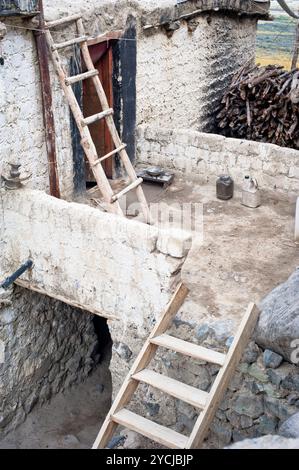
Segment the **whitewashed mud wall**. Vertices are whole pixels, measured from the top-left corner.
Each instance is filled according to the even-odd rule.
[[[256,25],[256,18],[243,18],[227,16],[222,12],[217,13],[213,12],[200,15],[190,23],[182,22],[170,39],[163,31],[156,31],[149,33],[145,33],[139,38],[137,51],[138,57],[137,80],[137,124],[150,124],[162,128],[190,128],[195,130],[206,131],[213,129],[215,110],[232,76],[241,65],[255,56]]]
[[[8,242],[6,255],[2,262],[2,271],[12,270],[29,257],[34,260],[34,269],[22,277],[30,284],[45,291],[50,295],[62,296],[69,300],[106,315],[118,316],[124,324],[133,321],[142,330],[144,323],[144,315],[149,315],[154,321],[169,298],[169,293],[177,277],[172,274],[178,273],[190,246],[190,238],[178,230],[177,235],[137,222],[102,212],[84,205],[57,200],[41,192],[22,190],[2,193],[1,199],[5,231],[4,236]]]
[[[34,262],[33,270],[21,277],[30,285],[43,290],[54,296],[61,295],[70,301],[85,305],[87,310],[118,316],[119,320],[109,322],[109,328],[114,343],[111,368],[115,392],[125,378],[129,358],[133,359],[168,301],[174,288],[179,281],[181,268],[185,260],[190,244],[189,237],[180,233],[172,234],[143,224],[101,212],[84,205],[72,204],[56,199],[38,191],[22,190],[13,192],[3,192],[0,198],[2,229],[1,239],[6,240],[0,260],[0,275],[11,272],[30,256]],[[66,307],[61,308],[52,300],[55,316],[55,322],[48,339],[43,337],[43,344],[51,344],[62,330],[64,339],[71,333],[71,345],[78,341],[77,359],[82,353],[83,361],[90,361],[90,349],[93,344],[94,337],[86,324],[86,335],[84,349],[74,333],[64,328],[66,320],[80,335],[84,322],[88,323],[90,314],[73,310],[66,316]],[[14,338],[20,335],[20,342],[26,343],[32,336],[40,333],[40,327],[35,324],[41,311],[29,305],[24,321],[28,331],[16,329],[15,333],[1,324],[1,320],[9,314],[0,312],[0,330],[10,352],[6,367],[11,366],[10,360],[16,354]],[[36,351],[28,352],[24,347],[18,353],[20,360],[28,353],[29,363]],[[41,302],[41,297],[30,294],[31,301]],[[13,302],[10,315],[17,315],[18,310]],[[31,383],[32,392],[38,390],[36,384]],[[20,376],[16,370],[11,372],[12,377]],[[44,367],[43,355],[38,366]],[[29,382],[24,379],[25,385]]]
[[[100,2],[88,1],[82,6],[82,2],[61,2],[53,9],[53,2],[45,2],[45,15],[48,20],[68,14],[82,11],[88,34],[94,36],[110,30],[124,29],[130,14],[137,19],[137,124],[153,123],[163,127],[189,127],[198,131],[213,128],[213,112],[222,92],[234,71],[254,54],[256,27],[256,18],[241,18],[221,12],[202,15],[188,23],[183,21],[178,23],[178,29],[169,37],[159,29],[145,32],[142,26],[149,21],[159,21],[163,14],[173,16],[173,9],[166,9],[172,2],[117,2],[108,0]],[[24,169],[31,172],[33,176],[28,187],[49,191],[48,167],[44,136],[40,81],[36,50],[32,32],[8,26],[8,34],[1,43],[5,60],[0,76],[0,172],[7,169],[7,161],[21,161]],[[71,200],[73,193],[73,160],[70,130],[69,110],[51,65],[59,179],[63,198]],[[58,42],[71,37],[75,30],[68,26],[63,33],[55,33],[55,38]],[[72,49],[62,53],[67,70]],[[8,23],[24,28],[24,23],[17,19],[10,18]],[[188,10],[194,9],[192,2],[187,2]],[[27,21],[26,26],[35,27]]]
[[[159,165],[190,177],[213,182],[220,174],[229,173],[234,177],[236,184],[240,186],[246,173],[258,178],[261,189],[278,192],[284,194],[293,199],[298,195],[299,185],[299,151],[292,149],[284,148],[271,144],[228,138],[213,134],[202,133],[186,129],[162,129],[152,126],[138,126],[138,142],[137,149],[139,162],[148,165]]]
[[[22,164],[22,169],[32,174],[28,187],[49,191],[49,183],[47,154],[46,152],[39,70],[35,43],[32,33],[17,29],[8,28],[8,32],[4,39],[1,43],[5,62],[0,71],[0,173],[9,171],[8,162],[18,162]],[[73,171],[72,152],[70,136],[69,112],[67,108],[55,77],[53,81],[57,148],[57,156],[61,189],[63,196],[67,197],[72,194],[73,180]],[[23,23],[14,22],[17,27]],[[14,20],[10,19],[10,23]]]

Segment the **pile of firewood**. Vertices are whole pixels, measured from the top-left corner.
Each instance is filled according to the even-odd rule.
[[[299,73],[298,68],[289,72],[284,70],[282,66],[272,65],[264,67],[254,66],[247,64],[235,75],[231,84],[222,99],[221,106],[216,118],[219,133],[225,136],[272,143],[282,146],[299,149]]]

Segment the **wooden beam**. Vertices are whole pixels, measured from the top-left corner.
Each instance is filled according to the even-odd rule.
[[[124,32],[123,30],[117,30],[115,31],[107,32],[94,38],[89,38],[87,42],[87,45],[90,46],[98,44],[112,40],[117,40],[121,38],[123,36]]]
[[[73,300],[67,298],[63,296],[49,292],[34,285],[28,281],[18,279],[15,283],[19,286],[35,292],[49,297],[62,302],[76,308],[87,311],[92,314],[105,318],[108,320],[120,320],[120,318],[109,314],[103,313],[97,310],[90,306],[81,304]]]

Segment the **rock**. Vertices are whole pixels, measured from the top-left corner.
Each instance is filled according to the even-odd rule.
[[[204,341],[208,338],[210,329],[208,324],[203,324],[199,326],[196,331],[196,336],[197,338],[200,343]]]
[[[246,385],[251,392],[257,395],[265,392],[264,384],[262,384],[258,382],[254,381],[250,381],[249,383],[248,381]]]
[[[297,413],[293,415],[282,424],[279,430],[279,435],[280,435],[287,438],[299,438],[299,413]]]
[[[253,341],[251,342],[250,342],[245,351],[243,355],[242,362],[246,363],[251,364],[257,361],[259,354],[259,349],[255,342]]]
[[[248,374],[253,377],[257,380],[265,383],[269,381],[268,376],[266,372],[262,369],[255,363],[252,363],[248,369]]]
[[[232,438],[232,428],[230,424],[222,422],[215,418],[210,427],[210,429],[214,435],[218,438],[221,443],[221,444],[226,445],[230,443]]]
[[[120,358],[126,361],[130,360],[131,356],[132,356],[132,352],[129,347],[125,344],[120,342],[117,342],[113,344],[113,350],[117,353]]]
[[[262,397],[248,393],[242,393],[234,399],[231,404],[231,409],[235,411],[238,415],[244,415],[249,417],[255,419],[262,415],[264,411],[263,402]]]
[[[283,438],[279,436],[268,435],[263,437],[251,439],[246,439],[240,442],[234,444],[229,447],[229,449],[299,449],[299,439],[289,439]]]
[[[158,415],[160,410],[160,405],[156,403],[148,402],[144,402],[144,404],[150,417],[153,417]]]
[[[234,428],[240,429],[241,427],[241,419],[240,415],[231,410],[229,410],[225,413],[228,420]]]
[[[232,391],[236,391],[241,389],[243,381],[243,377],[241,373],[236,372],[229,384],[228,389]]]
[[[279,367],[283,360],[283,357],[280,355],[268,349],[267,348],[264,352],[263,357],[263,361],[266,368],[270,368],[275,369]]]
[[[248,417],[244,415],[242,415],[240,421],[241,430],[242,429],[247,429],[253,426],[253,422],[252,418]]]
[[[261,436],[260,435],[255,426],[250,427],[252,428],[244,429],[234,429],[233,432],[233,442],[236,442],[241,441],[245,439],[257,437]]]
[[[282,380],[281,385],[282,388],[293,391],[299,391],[299,374],[289,374],[286,378]]]
[[[298,340],[299,336],[299,291],[298,287],[299,281],[299,268],[297,268],[287,281],[273,290],[260,304],[261,314],[255,332],[255,338],[258,345],[265,349],[269,349],[283,356],[285,360],[292,362],[292,357],[295,350],[291,345],[294,340]]]
[[[260,433],[260,434],[265,435],[270,434],[274,434],[276,431],[278,423],[278,418],[270,416],[266,414],[263,414],[258,420],[258,429]]]
[[[235,328],[235,323],[233,320],[229,319],[227,320],[220,320],[209,324],[210,334],[212,338],[213,339],[219,344],[225,344],[227,340],[231,335]]]
[[[178,432],[182,433],[186,430],[188,434],[191,434],[195,424],[195,418],[193,419],[191,419],[184,415],[180,415],[177,420],[177,423],[176,428]]]
[[[122,436],[116,436],[111,439],[107,446],[108,449],[115,449],[120,446],[124,444],[127,438],[127,436],[120,435]],[[134,434],[135,436],[135,433]]]
[[[272,383],[278,387],[279,387],[284,379],[289,376],[293,372],[294,366],[290,365],[291,364],[284,363],[281,367],[275,370],[273,369],[269,369],[267,370],[267,374],[271,383]]]
[[[296,412],[296,408],[289,405],[280,399],[274,398],[265,395],[264,400],[265,412],[268,414],[278,418],[280,421],[284,421],[290,417]]]
[[[188,419],[193,420],[197,415],[196,411],[193,407],[188,404],[183,402],[181,401],[182,400],[178,401],[177,407],[178,415],[186,416]]]
[[[297,393],[293,393],[291,394],[287,397],[287,401],[289,405],[292,405],[290,406],[296,405],[297,400],[298,402],[299,397]]]

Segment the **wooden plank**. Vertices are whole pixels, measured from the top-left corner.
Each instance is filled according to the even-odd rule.
[[[149,369],[145,369],[133,375],[132,378],[138,381],[145,383],[166,393],[186,403],[188,403],[196,408],[204,409],[208,399],[209,394],[208,393],[191,386],[185,384],[169,377],[159,374]]]
[[[123,36],[124,32],[123,30],[117,30],[115,31],[107,32],[98,36],[94,38],[89,38],[87,42],[88,46],[91,46],[112,40],[117,40],[121,38]]]
[[[69,77],[66,78],[65,83],[69,86],[81,81],[91,78],[99,74],[98,70],[92,70],[94,71],[89,71],[85,73],[79,74],[75,76]]]
[[[82,43],[87,41],[87,36],[81,36],[83,37],[74,38],[68,41],[63,42],[63,43],[54,44],[50,47],[52,47],[52,51],[58,50],[63,48],[67,48],[67,47]]]
[[[206,362],[216,364],[221,366],[225,363],[226,355],[200,346],[192,343],[188,342],[182,340],[166,334],[156,337],[151,340],[151,343],[191,357],[197,359],[202,360]]]
[[[72,307],[87,311],[92,314],[105,318],[109,320],[120,320],[119,317],[101,312],[88,305],[84,305],[80,303],[60,295],[49,292],[34,285],[30,282],[23,280],[19,279],[14,283],[22,287],[40,294],[45,295],[54,299],[62,302],[72,306]]]
[[[104,91],[106,95],[109,107],[114,109],[114,101],[113,78],[113,48],[109,47],[106,53],[102,58],[100,67],[101,71],[100,77]],[[108,126],[106,120],[101,123],[103,125],[104,135],[104,150],[103,155],[110,153],[114,148],[114,142]],[[105,159],[104,167],[106,175],[112,180],[116,173],[116,166],[114,163],[113,159]]]
[[[109,108],[102,112],[89,117],[85,118],[82,119],[82,126],[87,126],[92,124],[104,118],[113,114],[114,113],[113,109]]]
[[[61,19],[49,22],[46,22],[46,27],[48,28],[52,28],[63,25],[69,23],[74,22],[80,19],[81,18],[81,14],[76,14],[74,15],[73,15],[62,18]]]
[[[158,321],[151,334],[145,343],[134,363],[130,371],[118,393],[112,406],[105,420],[94,444],[93,449],[105,448],[115,432],[117,426],[112,420],[112,416],[118,411],[126,406],[131,399],[138,386],[138,381],[131,379],[133,375],[148,366],[155,354],[158,347],[150,342],[153,337],[164,333],[169,327],[175,314],[177,313],[189,292],[188,288],[181,283],[180,283],[161,317]]]
[[[222,399],[232,377],[238,364],[241,359],[244,350],[253,332],[259,315],[259,311],[255,305],[251,303],[248,308],[232,344],[226,357],[226,360],[224,365],[219,372],[210,391],[209,398],[205,409],[200,415],[196,423],[188,442],[187,447],[192,449],[199,448],[203,441],[209,429],[211,423]]]
[[[114,203],[120,199],[129,192],[133,190],[139,186],[143,183],[143,179],[141,178],[137,178],[136,180],[117,194],[112,197],[110,201]]]
[[[113,416],[113,420],[119,424],[131,430],[141,434],[171,449],[184,449],[187,443],[188,439],[187,437],[170,429],[155,423],[134,413],[126,409],[122,409]]]
[[[121,150],[125,148],[128,145],[124,144],[122,146],[110,152],[106,155],[98,159],[93,165],[94,166],[99,164],[109,158],[117,154]]]

